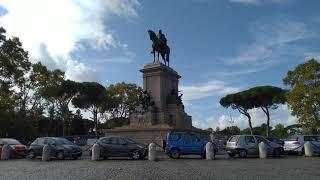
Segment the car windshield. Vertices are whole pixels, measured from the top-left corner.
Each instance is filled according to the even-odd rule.
[[[298,137],[294,136],[290,136],[292,137],[289,137],[285,140],[288,141],[297,141],[298,139]]]
[[[278,142],[279,140],[275,138],[269,137],[264,138],[267,139],[269,141],[274,142]]]
[[[18,140],[14,139],[2,139],[3,143],[3,144],[16,145],[20,145],[21,144]]]
[[[320,136],[305,136],[304,139],[304,141],[320,141]]]
[[[70,141],[66,139],[62,138],[56,138],[55,140],[54,138],[54,143],[58,145],[72,145],[75,144]]]
[[[229,142],[236,142],[238,140],[238,136],[232,136],[229,140]]]
[[[172,133],[174,134],[170,134],[169,139],[171,141],[176,141],[180,139],[181,135],[177,133]]]

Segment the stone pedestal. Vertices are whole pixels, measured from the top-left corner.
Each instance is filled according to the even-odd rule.
[[[143,73],[143,89],[150,93],[152,97],[155,102],[155,106],[157,107],[159,111],[163,111],[167,109],[167,102],[166,104],[167,97],[171,92],[172,88],[178,91],[178,84],[179,80],[181,77],[178,73],[171,68],[166,66],[163,64],[159,62],[154,62],[156,63],[149,63],[145,65],[143,69],[139,71]]]
[[[109,130],[105,130],[106,135],[119,135],[129,137],[139,142],[148,144],[154,142],[161,146],[166,133],[173,130],[179,130],[200,131],[202,130],[197,129],[192,126],[192,118],[184,110],[184,105],[178,95],[179,90],[178,86],[181,76],[173,69],[159,62],[156,62],[147,64],[139,71],[143,73],[143,88],[151,97],[155,104],[145,112],[137,112],[129,115],[130,121],[129,125]]]
[[[179,87],[178,89],[179,80],[181,77],[176,71],[169,67],[159,62],[151,63],[145,65],[143,69],[139,71],[143,73],[143,89],[149,93],[150,93],[152,98],[155,103],[154,108],[154,112],[152,112],[151,124],[167,124],[173,127],[184,129],[190,129],[192,126],[191,116],[187,115],[184,110],[183,104],[177,105],[176,100],[172,96],[173,90],[178,95]],[[132,119],[132,123],[134,124],[136,120]]]

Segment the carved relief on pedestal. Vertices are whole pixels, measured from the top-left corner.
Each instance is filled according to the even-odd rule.
[[[192,128],[191,117],[186,114],[184,110],[184,106],[182,100],[182,94],[179,94],[178,85],[180,75],[170,67],[166,66],[159,62],[154,62],[156,63],[151,63],[144,66],[144,69],[140,70],[143,74],[144,86],[144,92],[139,96],[140,104],[136,109],[134,113],[130,114],[130,123],[129,127],[146,127],[163,126],[175,128],[189,129]]]

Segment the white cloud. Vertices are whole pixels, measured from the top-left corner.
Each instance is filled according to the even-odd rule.
[[[225,71],[216,72],[217,75],[225,77],[226,76],[234,76],[245,75],[254,73],[262,71],[266,68],[264,67],[256,67],[258,68],[253,68],[243,69],[231,71],[223,70]]]
[[[247,45],[241,48],[239,54],[233,57],[227,58],[228,64],[245,64],[249,63],[253,66],[260,67],[268,65],[272,65],[275,61],[281,59],[280,56],[289,54],[294,55],[297,51],[298,48],[292,44],[300,40],[304,40],[315,36],[315,33],[309,30],[306,25],[302,22],[291,21],[287,19],[280,18],[271,22],[260,21],[250,24],[249,31],[252,36],[254,41]]]
[[[229,0],[230,2],[239,3],[254,5],[258,5],[266,3],[275,3],[280,4],[287,3],[291,0]]]
[[[125,51],[123,56],[114,57],[108,58],[99,59],[95,60],[91,60],[91,61],[95,61],[97,63],[117,63],[126,64],[130,64],[136,56],[136,54],[127,50],[126,47],[123,48],[127,51]]]
[[[137,17],[136,9],[139,5],[138,0],[96,0],[92,1],[74,0],[0,0],[1,6],[8,10],[6,14],[0,17],[0,25],[6,29],[9,35],[13,35],[18,37],[22,40],[24,48],[30,52],[32,58],[41,60],[44,64],[57,68],[60,68],[66,71],[67,78],[72,78],[78,80],[83,80],[83,73],[89,76],[85,77],[95,78],[95,75],[89,75],[95,72],[92,68],[71,58],[69,53],[79,48],[79,42],[84,40],[88,42],[92,48],[101,48],[105,49],[112,48],[122,48],[126,46],[115,39],[106,23],[108,19],[111,15],[121,16],[130,18]]]
[[[306,52],[304,53],[305,59],[305,60],[309,60],[313,58],[318,59],[316,60],[320,60],[320,53],[318,52]]]
[[[214,116],[211,116],[206,119],[202,120],[195,120],[194,123],[195,126],[201,128],[206,128],[211,127],[214,129],[219,126],[220,130],[230,126],[237,126],[241,129],[244,129],[249,127],[247,117],[241,114],[236,115],[238,116],[224,115],[222,115],[218,117]],[[283,124],[286,126],[294,124],[298,123],[297,122],[297,118],[291,115],[287,107],[287,105],[281,105],[275,110],[270,110],[270,122],[272,127],[279,123]],[[252,126],[254,127],[259,126],[263,123],[266,123],[266,116],[262,110],[258,108],[257,109],[253,109],[249,111],[249,112],[251,116]]]
[[[108,62],[117,63],[128,64],[132,62],[133,60],[133,59],[129,57],[121,56],[122,57],[118,57],[103,59],[97,61],[100,63]]]
[[[213,80],[206,83],[201,84],[189,85],[188,86],[184,85],[180,86],[180,88],[182,91],[183,95],[183,99],[187,101],[190,100],[200,99],[206,97],[231,93],[238,91],[240,89],[230,86],[222,81],[217,80]]]

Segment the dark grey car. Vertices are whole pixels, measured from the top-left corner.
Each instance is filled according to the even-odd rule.
[[[70,141],[64,138],[54,137],[43,137],[41,138],[37,138],[29,147],[27,151],[28,153],[28,158],[33,159],[38,156],[42,156],[42,151],[45,144],[49,145],[51,149],[51,156],[57,158],[61,160],[66,158],[70,158],[77,159],[82,156],[82,152],[81,148]]]
[[[130,139],[125,137],[109,136],[111,137],[106,137],[100,138],[97,142],[101,149],[100,148],[101,157],[105,159],[105,158],[112,157],[130,157],[135,160],[145,158],[147,155],[147,146],[137,143]]]

